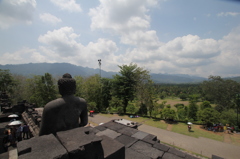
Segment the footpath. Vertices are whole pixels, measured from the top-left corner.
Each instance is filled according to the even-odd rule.
[[[196,138],[184,135],[154,127],[143,124],[138,127],[138,131],[139,130],[158,136],[157,137],[160,141],[171,145],[176,146],[190,152],[193,152],[211,158],[213,154],[226,159],[239,159],[240,157],[240,147],[238,146],[227,143],[222,142],[202,137]],[[122,117],[118,116],[107,117],[99,115],[94,115],[94,117],[89,117],[89,122],[96,123],[94,124],[104,123],[114,119],[118,119]]]

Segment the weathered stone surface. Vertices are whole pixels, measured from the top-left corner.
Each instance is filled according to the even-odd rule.
[[[138,132],[138,131],[139,130],[135,129],[129,127],[125,127],[122,129],[116,131],[118,132],[125,135],[131,136]]]
[[[185,159],[200,159],[197,157],[192,155],[186,154],[186,155]]]
[[[147,133],[142,131],[138,131],[138,132],[132,135],[131,137],[134,137],[141,140],[147,136],[148,135],[150,134]]]
[[[104,135],[102,136],[101,136],[103,140],[101,141],[104,153],[104,158],[107,159],[124,159],[125,157],[125,149],[124,145],[115,140],[112,139]]]
[[[17,143],[17,147],[18,151],[19,159],[28,159],[33,158],[44,159],[48,158],[61,159],[68,159],[68,155],[66,150],[55,137],[55,136],[51,134],[49,135],[45,135],[40,137],[30,138],[32,139],[22,141]]]
[[[108,129],[106,129],[106,130],[98,132],[98,133],[95,135],[100,136],[104,135],[109,137],[113,139],[114,139],[122,134],[118,133],[115,131]]]
[[[139,140],[137,139],[126,135],[122,135],[118,137],[115,139],[126,146],[124,147],[129,147],[133,144]]]
[[[183,152],[174,148],[170,148],[168,151],[168,152],[176,155],[183,158],[187,155]]]
[[[165,152],[162,158],[163,159],[184,159],[180,157],[170,153],[166,152]]]
[[[212,159],[224,159],[224,158],[214,155],[212,155]]]
[[[78,128],[66,131],[58,132],[57,131],[57,136],[63,145],[67,150],[71,159],[74,158],[80,158],[85,159],[89,158],[98,159],[102,159],[103,157],[103,150],[101,144],[101,142],[102,138],[95,135],[94,133],[90,132],[90,129],[85,127],[81,127],[79,128]]]
[[[134,149],[128,148],[125,150],[125,159],[151,159],[151,158],[142,154],[138,152],[133,150]]]
[[[143,142],[144,141],[139,141],[135,143],[129,148],[131,148],[136,151],[145,155],[146,156],[156,159],[159,158],[161,158],[164,153],[163,151],[157,149],[152,147],[151,144]]]
[[[150,134],[148,135],[142,139],[143,141],[149,143],[153,145],[154,144],[157,142],[159,142],[159,140],[157,140],[157,136]]]
[[[159,143],[155,143],[153,146],[153,147],[166,152],[167,151],[171,148],[170,147],[166,145]]]
[[[107,128],[101,125],[94,127],[100,131],[103,131],[107,129]]]
[[[106,125],[102,125],[112,130],[116,131],[124,128],[128,126],[126,126],[115,122],[108,122],[110,123],[106,123]]]

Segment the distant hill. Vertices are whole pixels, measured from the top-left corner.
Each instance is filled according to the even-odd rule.
[[[6,65],[0,65],[0,69],[8,69],[13,74],[17,74],[26,76],[33,75],[44,75],[45,73],[49,73],[53,75],[54,77],[61,76],[65,73],[69,73],[73,76],[75,76],[79,75],[87,77],[95,74],[99,74],[99,69],[95,69],[86,67],[78,66],[67,63],[30,63],[28,64],[20,64],[14,65],[10,64]],[[152,73],[150,74],[152,79],[155,83],[168,83],[172,84],[189,83],[199,83],[205,80],[207,80],[207,78],[200,77],[187,75],[183,74],[156,74]],[[101,71],[101,76],[104,77],[108,78],[112,78],[112,76],[117,74],[117,72],[109,72],[102,70]],[[240,77],[231,77],[230,79],[240,82]]]

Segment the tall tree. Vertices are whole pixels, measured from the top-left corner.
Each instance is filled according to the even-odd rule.
[[[32,103],[36,103],[37,106],[41,107],[43,106],[52,100],[56,99],[57,97],[56,83],[54,81],[51,74],[47,73],[46,72],[44,76],[34,76],[34,77],[27,80],[28,82],[28,89],[29,101]]]
[[[147,71],[142,68],[138,67],[137,64],[132,64],[132,63],[129,65],[125,65],[119,66],[120,70],[120,74],[116,74],[114,77],[114,95],[123,101],[123,112],[126,113],[126,107],[128,106],[128,102],[133,100],[136,95],[136,92],[138,85],[143,78]]]
[[[11,94],[12,92],[13,94],[14,88],[16,86],[16,82],[13,77],[11,73],[10,74],[9,70],[4,70],[0,69],[0,92],[6,92]]]
[[[237,93],[239,93],[240,87],[240,83],[237,82],[232,80],[227,79],[227,80],[222,79],[220,76],[210,76],[208,81],[204,81],[202,84],[202,93],[206,100],[211,101],[212,101],[219,106],[217,108],[221,107],[222,109],[220,110],[229,109],[235,107],[236,105],[234,101],[235,98]]]

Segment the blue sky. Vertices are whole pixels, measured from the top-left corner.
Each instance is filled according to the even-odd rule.
[[[118,65],[134,63],[148,70],[152,73],[185,74],[195,75],[205,77],[212,75],[218,75],[223,77],[232,76],[240,76],[240,2],[232,0],[92,0],[90,1],[82,0],[0,0],[0,64],[15,64],[49,62],[47,63],[65,62],[81,66],[93,68],[98,68],[98,59],[102,59],[102,69],[106,71],[119,71]]]

